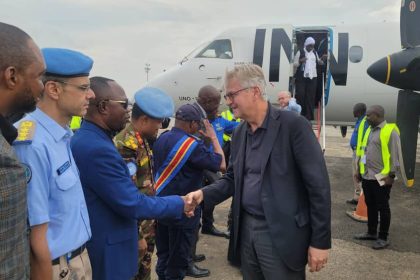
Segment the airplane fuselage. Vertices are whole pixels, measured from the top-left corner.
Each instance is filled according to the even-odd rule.
[[[395,121],[397,97],[398,90],[379,83],[369,77],[366,72],[367,68],[379,58],[399,49],[399,28],[397,23],[382,23],[380,24],[294,27],[290,25],[264,25],[256,27],[247,27],[228,30],[195,50],[179,64],[151,80],[147,85],[161,88],[173,97],[177,107],[183,104],[194,102],[200,88],[205,85],[211,85],[223,90],[223,80],[226,69],[231,69],[236,65],[253,63],[258,64],[263,68],[268,84],[266,91],[269,99],[273,104],[277,104],[277,93],[282,90],[293,90],[293,75],[294,71],[293,62],[296,53],[301,47],[303,37],[314,36],[318,39],[316,47],[319,54],[325,52],[328,56],[326,67],[324,71],[325,78],[326,124],[349,125],[354,123],[352,109],[354,104],[362,102],[368,105],[378,104],[385,107],[387,121]]]

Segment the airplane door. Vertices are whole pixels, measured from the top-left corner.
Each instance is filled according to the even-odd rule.
[[[292,43],[291,39],[293,35],[293,25],[278,25],[280,26],[268,27],[259,27],[256,31],[254,47],[254,55],[253,62],[258,65],[262,66],[268,83],[266,92],[268,96],[269,101],[275,104],[277,103],[277,93],[281,90],[289,90],[290,77],[292,74],[291,68],[292,60]]]

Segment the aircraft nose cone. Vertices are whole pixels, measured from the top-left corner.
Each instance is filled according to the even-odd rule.
[[[387,84],[389,82],[389,78],[390,72],[389,74],[390,69],[388,69],[388,61],[386,57],[377,61],[370,66],[367,70],[368,75],[377,81],[383,83]]]

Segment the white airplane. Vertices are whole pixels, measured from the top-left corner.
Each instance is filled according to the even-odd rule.
[[[420,0],[402,1],[400,23],[388,23],[349,25],[296,27],[291,25],[265,25],[232,29],[226,31],[195,49],[173,68],[159,75],[146,85],[162,89],[173,97],[177,107],[183,104],[194,102],[200,88],[209,84],[223,90],[223,79],[226,69],[231,69],[236,65],[253,63],[262,66],[268,82],[267,95],[273,104],[277,104],[277,92],[287,89],[293,92],[294,56],[302,46],[305,39],[310,36],[316,39],[315,49],[320,57],[327,53],[327,63],[318,76],[318,100],[322,99],[322,84],[325,88],[325,123],[344,127],[354,124],[352,109],[354,104],[361,102],[371,105],[375,104],[382,105],[388,122],[397,122],[401,132],[401,139],[407,185],[413,185],[420,112],[420,31]],[[389,55],[402,47],[403,50]],[[395,88],[401,89],[398,93]]]
[[[364,102],[368,105],[379,104],[385,108],[388,121],[395,121],[397,96],[394,90],[369,78],[366,72],[369,66],[379,58],[385,56],[394,50],[399,49],[400,45],[397,39],[399,35],[399,27],[397,23],[381,23],[376,24],[347,26],[349,25],[296,27],[289,25],[264,25],[253,27],[246,27],[227,30],[208,42],[198,47],[174,67],[160,74],[146,85],[162,89],[173,97],[177,107],[183,104],[193,102],[202,86],[210,84],[223,91],[223,80],[226,69],[231,69],[236,65],[253,63],[261,65],[268,81],[267,92],[269,99],[273,104],[277,104],[277,93],[282,90],[293,90],[293,63],[294,55],[302,45],[306,37],[311,36],[315,38],[316,42],[315,48],[319,54],[329,54],[326,66],[323,70],[325,77],[326,124],[351,125],[355,122],[352,112],[353,105],[360,102]],[[319,98],[321,94],[321,87],[319,87]]]

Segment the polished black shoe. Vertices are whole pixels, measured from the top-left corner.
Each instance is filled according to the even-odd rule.
[[[192,258],[193,262],[201,262],[205,260],[206,258],[204,254],[196,254],[198,255],[194,255]]]
[[[379,250],[384,249],[389,246],[389,242],[386,240],[381,239],[377,239],[373,245],[372,248],[376,250]]]
[[[352,199],[350,200],[346,200],[346,203],[353,205],[357,205],[358,204],[358,200]]]
[[[202,230],[201,231],[202,234],[214,235],[215,236],[229,238],[229,236],[228,234],[217,229],[213,226],[209,227],[211,228],[205,227],[203,226]]]
[[[189,264],[186,274],[187,276],[195,278],[207,277],[210,275],[210,271],[207,269],[203,269],[198,267],[194,264],[190,265]]]
[[[226,239],[230,239],[230,231],[228,231],[224,234],[226,234],[225,237]]]
[[[360,234],[356,234],[354,237],[354,239],[359,240],[377,240],[377,235],[367,233],[364,233]]]

